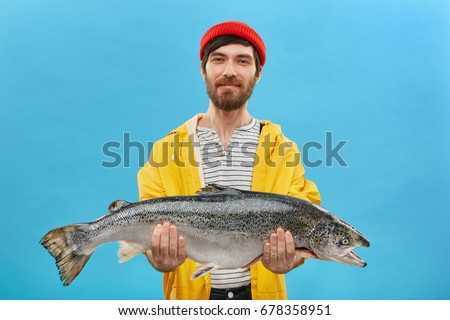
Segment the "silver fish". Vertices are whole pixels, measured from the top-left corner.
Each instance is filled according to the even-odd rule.
[[[279,226],[292,233],[296,248],[308,257],[339,262],[347,265],[365,267],[367,263],[351,250],[360,246],[369,247],[369,240],[353,227],[335,215],[313,203],[292,197],[269,193],[244,191],[216,185],[209,185],[193,196],[177,196],[157,198],[131,203],[121,200],[115,201],[110,205],[108,214],[90,223],[73,224],[50,231],[39,241],[55,259],[63,283],[66,287],[77,277],[96,248],[105,242],[120,241],[119,262],[124,262],[150,248],[150,234],[156,225],[165,221],[169,221],[177,226],[178,232],[186,237],[186,255],[201,266],[191,275],[192,280],[200,277],[214,269],[247,267],[261,259],[263,245]]]

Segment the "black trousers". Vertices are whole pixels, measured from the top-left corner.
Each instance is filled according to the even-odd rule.
[[[210,299],[211,300],[252,300],[251,292],[251,288],[250,284],[245,286],[235,288],[227,289],[219,289],[211,288]]]

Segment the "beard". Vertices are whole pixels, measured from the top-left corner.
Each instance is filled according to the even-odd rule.
[[[214,82],[206,76],[206,87],[208,95],[215,106],[224,111],[229,111],[236,110],[244,106],[251,96],[252,92],[257,80],[257,77],[254,77],[246,83],[239,80],[235,77],[223,77],[219,79]],[[237,87],[231,88],[227,88],[221,87],[225,85],[233,85]]]

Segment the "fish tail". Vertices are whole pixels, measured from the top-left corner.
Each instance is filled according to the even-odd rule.
[[[83,232],[89,224],[74,224],[71,225],[51,230],[40,240],[40,244],[44,246],[55,259],[59,271],[61,282],[62,280],[64,286],[68,286],[79,274],[89,259],[92,253],[86,254],[72,241],[74,235],[77,234],[77,237],[82,236]]]

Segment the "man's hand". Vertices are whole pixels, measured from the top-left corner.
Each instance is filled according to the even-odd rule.
[[[278,228],[276,233],[271,234],[269,241],[264,244],[262,262],[265,267],[274,273],[280,274],[284,274],[304,263],[305,259],[301,255],[296,253],[294,241],[291,233],[280,228]]]
[[[154,268],[161,272],[167,272],[172,271],[184,262],[186,258],[185,238],[183,236],[179,236],[176,227],[168,222],[164,222],[163,225],[159,224],[155,227],[151,236],[151,249],[146,252],[147,258]]]

